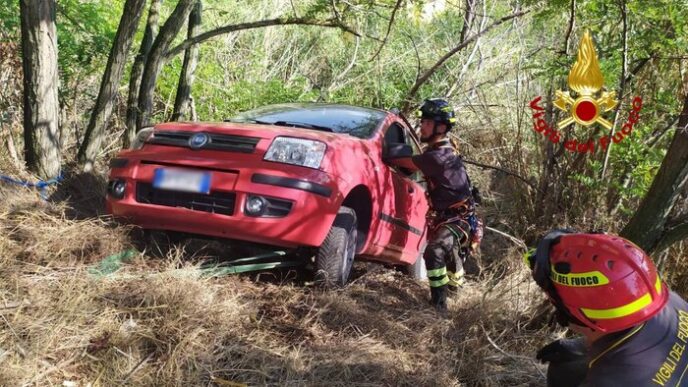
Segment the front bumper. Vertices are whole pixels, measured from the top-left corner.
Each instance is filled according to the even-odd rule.
[[[252,160],[242,166],[241,161],[217,162],[189,158],[185,159],[162,157],[158,153],[156,159],[127,157],[127,162],[114,163],[109,180],[121,180],[126,186],[121,200],[108,193],[106,199],[107,209],[113,216],[147,229],[168,230],[247,241],[284,247],[320,246],[329,231],[343,198],[334,179],[322,171],[270,162]],[[208,171],[212,174],[209,195],[164,192],[166,200],[151,204],[150,197],[155,170],[161,168],[177,168]],[[250,216],[245,210],[246,202],[251,195],[257,195],[279,203],[292,203],[285,216]],[[177,195],[170,199],[168,195]]]

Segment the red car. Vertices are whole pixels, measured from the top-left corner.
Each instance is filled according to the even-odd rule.
[[[141,130],[131,149],[123,150],[112,160],[107,195],[107,212],[145,229],[171,231],[250,242],[282,247],[311,249],[315,258],[316,280],[334,286],[346,284],[355,257],[404,266],[417,276],[424,267],[420,252],[425,240],[427,201],[420,173],[404,168],[409,157],[420,152],[420,146],[405,120],[393,112],[335,104],[282,104],[267,106],[243,113],[225,123],[165,123]]]

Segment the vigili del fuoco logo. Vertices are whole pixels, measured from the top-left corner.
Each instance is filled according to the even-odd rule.
[[[563,137],[559,131],[573,124],[589,127],[598,123],[609,132],[614,124],[604,117],[605,113],[612,111],[618,104],[615,91],[601,91],[604,85],[604,81],[591,35],[586,31],[578,47],[577,59],[569,73],[568,80],[569,88],[574,92],[556,90],[556,99],[553,103],[554,107],[564,112],[567,116],[557,123],[558,130],[553,128],[543,119],[544,110],[539,104],[542,98],[540,95],[530,102],[530,107],[533,111],[533,129],[547,138],[557,145]],[[597,145],[598,149],[606,150],[611,141],[618,144],[631,134],[634,126],[638,121],[642,103],[641,97],[636,96],[633,100],[628,118],[620,130],[615,133],[610,140],[609,134],[595,139],[591,137],[582,141],[576,138],[567,139],[564,143],[564,147],[571,152],[594,153]]]

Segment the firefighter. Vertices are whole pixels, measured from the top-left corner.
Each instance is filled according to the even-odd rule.
[[[442,314],[447,313],[447,293],[449,289],[456,290],[463,282],[463,261],[470,247],[477,248],[478,221],[475,215],[475,203],[473,198],[471,184],[460,156],[456,154],[447,136],[456,121],[455,112],[445,99],[426,99],[418,112],[421,119],[420,140],[428,145],[423,153],[412,157],[413,164],[424,174],[427,183],[430,202],[428,238],[428,243],[423,256],[426,266],[430,284],[432,305]],[[463,256],[457,257],[456,251],[464,251]]]
[[[688,304],[662,282],[652,261],[645,252],[628,240],[613,235],[576,233],[568,230],[556,230],[546,235],[539,243],[537,249],[525,256],[537,284],[543,289],[554,306],[557,322],[583,337],[572,339],[561,339],[547,345],[538,352],[537,358],[548,363],[548,386],[688,386],[688,352],[684,351],[688,342]]]

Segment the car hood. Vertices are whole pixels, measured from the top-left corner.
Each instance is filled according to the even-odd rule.
[[[325,132],[311,129],[296,128],[272,125],[254,124],[248,123],[212,122],[208,123],[172,122],[155,125],[155,130],[195,132],[203,132],[252,137],[264,139],[272,139],[277,136],[285,136],[302,138],[307,139],[318,140],[329,144],[341,142],[361,141],[361,139],[346,134]]]

